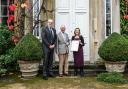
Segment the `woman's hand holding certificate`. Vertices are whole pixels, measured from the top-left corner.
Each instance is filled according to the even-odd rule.
[[[72,40],[71,45],[71,51],[78,51],[80,41],[78,40]]]

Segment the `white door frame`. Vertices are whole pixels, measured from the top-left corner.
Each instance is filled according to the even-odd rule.
[[[88,0],[88,8],[87,8],[87,11],[84,11],[84,9],[83,10],[83,12],[88,14],[88,32],[87,33],[89,33],[87,34],[88,38],[86,39],[86,37],[83,35],[86,34],[86,33],[83,34],[82,32],[82,35],[85,37],[85,39],[86,39],[85,41],[85,43],[87,43],[89,45],[87,47],[88,49],[87,55],[88,55],[87,60],[84,61],[90,61],[90,32],[89,32],[89,28],[91,27],[89,26],[89,0]],[[72,23],[72,25],[70,25],[70,28],[71,28],[71,33],[73,33],[74,32],[74,28],[77,26],[75,24],[77,23],[75,22],[75,18],[73,17],[73,15],[72,15],[73,11],[70,9],[67,8],[65,10],[64,8],[58,9],[58,11],[60,10],[61,11],[61,9],[63,10],[63,14],[64,14],[69,11],[69,12],[72,16],[70,17],[70,19],[74,20],[75,23]],[[55,27],[56,27],[56,15],[57,15],[57,11],[56,10],[57,10],[56,5],[58,3],[56,2],[57,0],[55,0]],[[82,11],[82,9],[81,10],[79,10],[80,8],[77,8],[77,9],[72,9],[75,10],[74,12],[76,11],[76,13],[79,13],[80,11]],[[75,7],[75,5],[71,2],[71,0],[70,1],[69,3],[70,5],[69,6],[70,6],[70,8],[71,8],[71,6],[74,6]],[[58,30],[59,27],[58,28],[56,28]],[[71,3],[73,4],[71,5]],[[71,38],[71,36],[69,36]],[[85,52],[87,51],[85,50]],[[87,40],[87,42],[86,41]],[[85,45],[86,46],[86,44]],[[74,0],[75,1],[75,0]],[[87,42],[88,42],[88,43]]]

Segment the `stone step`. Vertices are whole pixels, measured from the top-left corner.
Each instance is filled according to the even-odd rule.
[[[87,69],[88,70],[84,69],[84,73],[87,75],[96,75],[103,72],[107,72],[104,70],[99,69],[95,70]],[[74,70],[69,69],[69,74],[73,75],[74,74]],[[54,70],[54,74],[58,74],[59,71],[58,70]]]
[[[106,70],[104,64],[91,64],[87,63],[89,64],[86,63],[84,66],[84,71],[86,74],[87,75],[97,75],[97,74],[102,72],[106,72]],[[74,67],[73,63],[69,63],[69,74],[73,75],[74,73]],[[59,64],[58,63],[54,63],[53,68],[54,73],[57,74],[58,74]],[[40,72],[42,72],[43,65],[40,65]]]

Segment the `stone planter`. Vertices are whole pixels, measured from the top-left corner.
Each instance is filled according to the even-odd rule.
[[[106,71],[111,72],[124,72],[125,71],[125,67],[127,62],[126,61],[116,62],[110,62],[106,61],[105,63]]]
[[[22,78],[27,79],[33,78],[34,77],[38,74],[39,66],[39,62],[35,61],[18,61],[21,73],[22,73]]]

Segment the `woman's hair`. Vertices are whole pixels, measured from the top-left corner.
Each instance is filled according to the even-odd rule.
[[[79,30],[79,36],[80,34],[80,28],[76,28],[75,27],[74,34],[75,35],[77,34],[75,33],[77,29]]]

